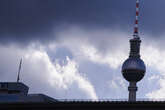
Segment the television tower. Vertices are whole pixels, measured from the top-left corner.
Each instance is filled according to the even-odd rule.
[[[136,0],[136,14],[135,25],[134,30],[133,39],[130,40],[130,51],[129,58],[123,63],[122,68],[122,74],[124,78],[128,81],[129,81],[129,85],[128,89],[129,93],[129,101],[136,101],[136,93],[137,89],[138,89],[136,85],[138,81],[140,81],[144,76],[146,71],[146,67],[143,61],[140,57],[140,45],[141,41],[138,33],[138,26],[139,10],[139,0]]]

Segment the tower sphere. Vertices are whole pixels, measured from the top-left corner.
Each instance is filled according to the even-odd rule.
[[[123,76],[126,80],[132,82],[130,81],[136,82],[140,81],[144,76],[145,75],[146,67],[143,61],[143,60],[140,59],[140,58],[132,57],[134,58],[129,58],[123,63],[122,68],[122,74]]]

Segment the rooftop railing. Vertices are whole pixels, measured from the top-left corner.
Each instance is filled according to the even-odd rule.
[[[58,99],[58,101],[65,102],[129,102],[128,99]],[[160,99],[152,99],[144,98],[140,98],[135,101],[137,102],[165,102],[165,99],[164,98]]]

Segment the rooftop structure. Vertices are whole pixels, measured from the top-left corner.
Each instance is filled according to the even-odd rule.
[[[0,95],[4,94],[2,95],[11,94],[26,95],[28,94],[29,87],[24,84],[19,82],[20,83],[14,82],[0,82]]]
[[[132,102],[124,101],[126,102],[120,101],[108,101],[100,102],[83,101],[78,102],[74,101],[76,102],[51,102],[53,103],[47,102],[34,102],[22,103],[24,102],[19,103],[13,102],[15,103],[0,103],[0,109],[5,110],[3,109],[14,110],[12,109],[16,110],[20,109],[22,110],[26,109],[31,110],[164,110],[165,106],[165,102],[153,101],[145,101],[147,102],[140,101]]]
[[[28,94],[29,87],[24,84],[20,82],[0,82],[0,103],[11,102],[15,102],[13,103],[20,102],[53,102],[58,101],[54,99],[43,94]]]

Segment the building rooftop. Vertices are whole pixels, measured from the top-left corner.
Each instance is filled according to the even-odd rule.
[[[165,106],[165,102],[157,102],[147,101],[143,102],[141,101],[131,102],[125,101],[127,102],[119,101],[113,102],[115,101],[99,102],[100,101],[96,102],[87,101],[79,102],[62,102],[58,101],[56,102],[26,102],[4,103],[0,103],[0,109],[5,109],[3,108],[12,109],[19,109],[23,110],[24,109],[29,110],[33,109],[42,110],[54,109],[63,110],[97,110],[164,110]]]
[[[46,95],[42,94],[28,94],[29,87],[24,84],[20,82],[0,82],[0,103],[21,102],[54,102],[58,101]]]
[[[27,95],[28,93],[29,87],[24,84],[20,82],[0,82],[0,95],[3,94],[3,95],[8,94],[21,94],[19,95],[23,94],[21,95]]]

